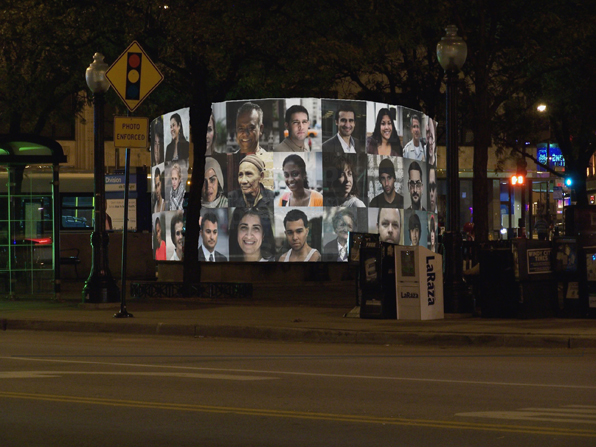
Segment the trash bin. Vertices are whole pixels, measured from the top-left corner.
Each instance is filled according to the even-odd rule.
[[[532,240],[519,238],[512,241],[512,248],[515,276],[519,290],[519,299],[517,316],[521,318],[546,318],[555,316],[558,312],[557,307],[557,283],[554,278],[552,266],[552,247],[550,241]]]
[[[516,317],[519,293],[515,278],[513,266],[513,257],[511,248],[489,248],[479,250],[480,277],[479,286],[479,291],[477,299],[477,305],[480,309],[482,317],[493,318],[512,318]]]
[[[561,277],[565,281],[561,286],[567,286],[563,296],[564,310],[565,316],[583,318],[596,316],[596,206],[592,205],[588,206],[571,205],[564,208],[565,228],[565,237],[558,238],[552,242],[555,253],[555,267],[563,270]],[[570,239],[568,244],[565,239]]]
[[[581,247],[581,243],[580,238],[576,237],[565,236],[553,239],[553,253],[552,253],[554,277],[557,281],[559,293],[558,302],[559,309],[562,316],[566,317],[585,318],[587,313],[588,292],[586,289],[590,281],[586,281],[588,275],[585,262],[585,252]],[[582,252],[584,256],[582,261]]]

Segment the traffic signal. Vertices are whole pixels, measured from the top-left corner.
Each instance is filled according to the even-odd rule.
[[[516,173],[511,177],[510,181],[512,186],[523,186],[525,182],[525,179],[527,175],[527,164],[526,160],[522,157],[517,160],[517,166]]]
[[[525,182],[525,176],[522,174],[518,174],[516,173],[510,178],[510,182],[512,186],[523,186]]]
[[[569,187],[573,186],[573,181],[571,177],[567,177],[566,179],[565,177],[565,186],[569,188]]]
[[[125,100],[140,100],[140,78],[142,58],[142,53],[136,52],[127,52],[127,72],[126,79]]]

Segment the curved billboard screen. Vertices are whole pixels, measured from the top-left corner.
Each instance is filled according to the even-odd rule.
[[[218,262],[232,261],[277,262],[347,262],[347,244],[349,232],[379,233],[381,240],[406,245],[421,245],[435,251],[438,231],[436,173],[436,122],[424,114],[408,108],[375,102],[310,98],[291,98],[232,101],[213,104],[213,115],[207,130],[207,150],[202,200],[199,260]],[[153,249],[156,260],[181,260],[184,246],[184,191],[188,179],[189,135],[189,108],[159,116],[151,125]]]

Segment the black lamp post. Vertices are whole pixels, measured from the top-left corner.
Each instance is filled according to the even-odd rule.
[[[465,62],[467,55],[467,46],[464,40],[457,35],[457,26],[450,25],[445,28],[446,34],[437,45],[437,54],[438,60],[445,72],[446,80],[446,140],[447,162],[447,177],[448,183],[446,232],[444,236],[444,243],[446,251],[446,266],[444,290],[445,311],[450,312],[459,312],[464,304],[462,300],[462,255],[461,250],[462,240],[459,222],[459,210],[460,206],[459,195],[459,165],[457,117],[457,85],[458,73]]]
[[[93,63],[86,69],[86,82],[93,94],[94,110],[94,231],[91,236],[92,254],[92,262],[91,271],[83,289],[83,302],[90,303],[120,302],[120,292],[117,285],[110,272],[108,262],[108,250],[109,238],[106,228],[105,173],[104,138],[104,110],[105,100],[104,96],[110,86],[105,74],[109,67],[104,61],[104,55],[95,52]]]
[[[549,177],[546,182],[546,204],[545,209],[542,214],[547,216],[549,221],[551,220],[550,205],[549,201],[550,181],[551,176],[549,173]],[[550,119],[547,117],[546,119],[548,123],[548,129],[547,152],[547,157],[546,166],[550,166],[551,158],[551,144],[550,144],[552,137]],[[537,107],[537,111],[541,114],[548,113],[549,111],[548,107],[545,103],[540,103]]]

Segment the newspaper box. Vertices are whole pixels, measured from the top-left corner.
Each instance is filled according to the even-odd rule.
[[[442,256],[423,247],[395,246],[395,263],[397,318],[405,320],[421,320],[444,319],[443,285]]]
[[[381,242],[378,234],[364,234],[361,241],[359,258],[360,264],[360,281],[361,297],[360,318],[379,318],[396,319],[396,311],[394,265],[393,253],[395,245]]]

